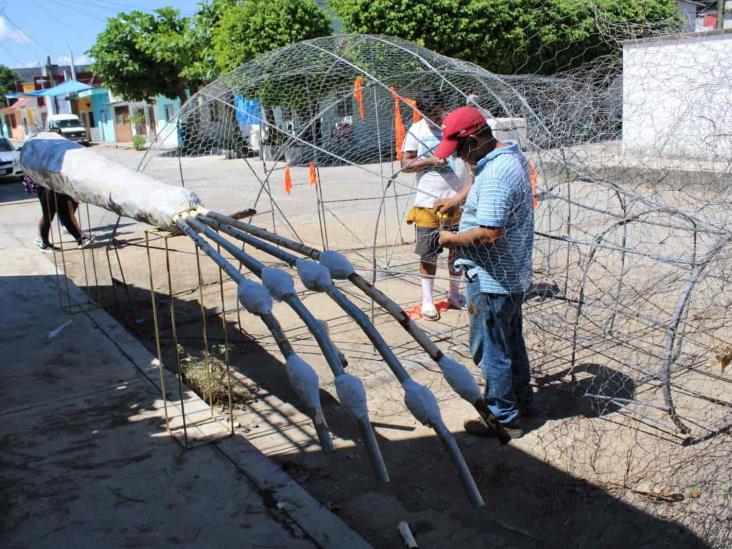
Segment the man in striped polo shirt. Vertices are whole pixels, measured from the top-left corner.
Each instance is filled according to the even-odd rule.
[[[457,195],[436,205],[438,210],[451,211],[465,201],[458,232],[440,232],[439,245],[456,249],[458,259],[455,264],[464,270],[467,280],[467,297],[470,327],[470,347],[473,359],[481,368],[486,381],[486,398],[489,408],[514,439],[523,435],[519,418],[536,414],[530,382],[530,367],[522,331],[522,303],[532,278],[532,254],[534,227],[532,196],[528,162],[515,141],[498,142],[484,116],[474,107],[461,107],[448,114],[444,120],[442,141],[433,155],[442,159],[454,154],[476,169],[472,188],[468,185]],[[465,421],[466,432],[480,436],[494,436],[491,428],[478,419]]]

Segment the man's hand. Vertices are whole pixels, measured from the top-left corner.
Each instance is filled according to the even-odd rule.
[[[449,248],[452,247],[452,237],[456,234],[450,231],[440,231],[438,237],[438,245]]]
[[[459,246],[488,246],[494,244],[503,237],[505,230],[500,227],[478,227],[462,232],[440,231],[438,238],[439,245],[444,247],[451,248]]]
[[[435,200],[433,207],[437,212],[444,215],[451,216],[455,214],[459,210],[460,206],[460,201],[456,201],[450,198],[444,198]]]

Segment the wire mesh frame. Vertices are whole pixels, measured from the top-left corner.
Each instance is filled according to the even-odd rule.
[[[203,290],[204,285],[198,255],[196,259],[196,290],[199,296],[199,320],[204,348],[204,361],[206,373],[206,387],[210,390],[201,392],[200,396],[208,405],[208,411],[186,411],[186,402],[196,404],[186,395],[185,374],[179,351],[180,344],[175,302],[177,293],[174,274],[175,266],[169,240],[176,237],[166,232],[155,229],[145,231],[145,243],[150,289],[150,296],[156,351],[156,365],[159,369],[161,394],[164,404],[166,431],[187,450],[235,434],[233,410],[232,385],[226,324],[226,311],[222,275],[218,280],[224,338],[224,361],[228,411],[227,417],[228,429],[220,429],[221,421],[217,416],[212,396],[213,374],[209,356],[209,339]],[[165,377],[166,366],[163,357],[164,346],[161,335],[161,322],[158,305],[160,292],[156,291],[155,270],[159,263],[152,260],[152,244],[163,241],[166,297],[169,301],[170,324],[172,351],[175,357],[175,374],[177,389],[177,402],[170,399],[169,392],[166,388]],[[195,418],[190,420],[189,416],[195,414]]]
[[[380,276],[407,276],[392,265],[394,245],[379,239],[389,187],[414,192],[414,185],[399,176],[393,165],[394,142],[392,128],[381,126],[378,112],[385,111],[384,126],[389,126],[389,118],[404,106],[402,116],[414,109],[407,101],[411,82],[436,82],[464,100],[468,100],[466,85],[475,85],[482,98],[480,104],[489,111],[524,118],[529,132],[521,140],[542,175],[539,216],[557,230],[547,231],[537,226],[538,248],[546,260],[546,282],[557,282],[569,311],[574,365],[579,351],[586,353],[588,341],[603,342],[601,347],[628,355],[621,361],[632,366],[638,346],[651,346],[643,354],[654,361],[655,374],[643,374],[637,381],[646,383],[657,380],[668,387],[680,384],[674,378],[685,372],[684,341],[706,348],[699,337],[684,329],[667,331],[670,346],[656,343],[657,335],[640,329],[647,323],[665,332],[674,317],[684,327],[689,320],[684,306],[676,317],[672,306],[646,311],[632,301],[633,292],[651,292],[629,274],[644,263],[653,270],[653,262],[679,269],[674,285],[688,295],[683,279],[713,243],[708,242],[719,228],[703,215],[663,203],[664,195],[617,184],[626,174],[606,178],[589,164],[587,154],[576,146],[617,139],[619,127],[608,108],[608,90],[620,72],[617,61],[608,61],[607,65],[556,77],[505,77],[491,74],[475,66],[446,58],[400,40],[369,36],[343,36],[312,40],[268,54],[207,86],[182,107],[178,119],[203,146],[224,149],[233,145],[226,140],[240,131],[233,125],[236,93],[270,94],[272,81],[294,95],[300,92],[311,104],[288,107],[294,119],[304,116],[297,127],[283,127],[263,112],[258,121],[269,133],[281,135],[282,144],[268,161],[262,155],[263,175],[256,174],[247,157],[244,161],[260,183],[254,207],[262,197],[270,200],[273,231],[290,231],[300,240],[297,230],[273,195],[273,180],[289,157],[308,149],[316,161],[318,177],[314,199],[321,243],[334,247],[332,236],[339,231],[355,232],[331,207],[344,197],[328,197],[321,179],[322,157],[378,178],[381,192],[371,198],[378,203],[372,241],[360,243],[370,259],[373,283]],[[381,98],[366,107],[376,115],[374,132],[379,166],[363,165],[367,156],[351,157],[321,141],[315,128],[344,101],[354,106],[355,97],[349,80],[359,74],[365,79],[364,97]],[[638,242],[638,233],[646,229],[660,232],[678,230],[691,237],[690,258],[685,251],[677,258],[648,249],[653,242]],[[617,257],[621,275],[606,287],[597,278],[598,269],[607,269],[610,255]],[[226,113],[217,124],[208,118],[208,110]],[[673,415],[672,398],[664,397],[663,405]],[[563,267],[550,265],[553,257],[563,257]],[[154,157],[152,149],[141,165],[142,169]],[[336,223],[336,231],[324,220],[332,215]],[[596,227],[588,224],[589,213],[597,217]],[[627,342],[620,342],[621,330],[626,330]],[[603,316],[603,326],[595,326],[597,316]],[[335,66],[349,74],[344,81]],[[720,251],[717,269],[726,260]],[[328,78],[336,84],[330,96]],[[661,182],[667,174],[661,170],[656,177]],[[629,177],[640,178],[630,169],[625,170]],[[552,329],[539,317],[543,330]],[[182,176],[181,151],[177,163]],[[648,341],[636,341],[645,332]],[[378,264],[383,250],[385,264]],[[313,115],[312,102],[319,104]],[[372,62],[381,55],[382,64]]]

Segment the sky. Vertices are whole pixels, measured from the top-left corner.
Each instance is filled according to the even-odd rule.
[[[0,64],[14,68],[38,66],[45,63],[47,55],[55,63],[68,64],[71,50],[76,64],[88,63],[90,59],[86,53],[94,43],[96,36],[106,27],[106,19],[122,12],[137,10],[149,12],[159,7],[170,6],[177,8],[184,15],[193,15],[199,0],[0,0]]]

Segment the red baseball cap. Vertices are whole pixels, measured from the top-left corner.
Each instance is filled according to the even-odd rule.
[[[486,119],[478,108],[464,106],[453,110],[444,118],[442,128],[442,138],[440,143],[434,152],[434,156],[438,158],[446,158],[454,154],[460,140],[476,134],[488,125]]]

